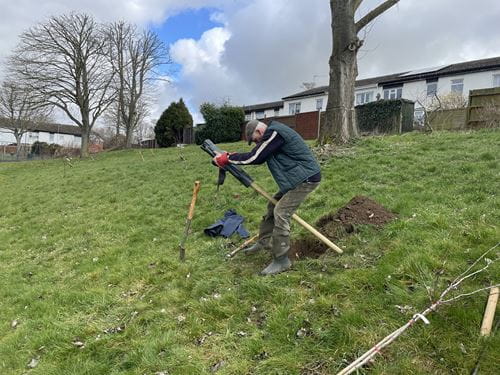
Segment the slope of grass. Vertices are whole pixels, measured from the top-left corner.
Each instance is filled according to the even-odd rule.
[[[227,262],[224,256],[239,239],[210,239],[202,231],[231,207],[246,218],[246,226],[254,235],[267,202],[229,176],[217,197],[215,191],[216,171],[199,147],[105,153],[70,165],[61,160],[0,164],[0,374],[206,374],[215,371],[221,374],[332,374],[431,303],[431,299],[483,252],[497,243],[500,237],[499,168],[500,131],[485,131],[469,133],[408,134],[401,136],[365,138],[323,166],[323,182],[301,207],[298,214],[310,222],[339,208],[357,194],[366,195],[398,214],[398,219],[379,231],[366,227],[337,244],[345,249],[345,254],[326,253],[321,259],[297,261],[292,272],[266,278],[256,275],[270,260],[266,254],[249,257],[240,255]],[[482,374],[497,374],[498,334],[486,340],[478,337],[487,292],[483,292],[440,309],[429,317],[431,325],[417,324],[390,346],[364,372],[376,374],[469,374],[481,352]],[[178,262],[178,248],[195,179],[202,183],[187,249],[187,262]],[[467,282],[465,292],[498,282],[498,265]],[[265,188],[272,193],[276,188],[265,166],[246,169]],[[224,145],[230,152],[247,147],[241,143]],[[306,235],[303,229],[294,224],[293,237]],[[26,367],[33,358],[38,361],[33,369]],[[395,305],[408,307],[402,313]]]

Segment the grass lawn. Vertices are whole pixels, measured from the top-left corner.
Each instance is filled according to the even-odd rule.
[[[336,243],[346,251],[342,256],[330,251],[318,259],[296,261],[292,271],[273,277],[260,277],[257,273],[269,263],[269,255],[246,256],[242,254],[227,262],[224,255],[241,241],[236,236],[230,240],[208,238],[202,231],[232,207],[246,218],[246,227],[254,235],[266,205],[264,199],[229,176],[217,197],[215,193],[216,169],[210,165],[209,157],[195,145],[180,149],[136,150],[104,153],[87,160],[72,160],[72,165],[60,160],[0,164],[0,374],[210,374],[333,374],[421,310],[477,257],[500,241],[500,131],[481,131],[364,138],[322,166],[323,182],[301,207],[298,214],[309,223],[345,205],[355,195],[366,195],[397,214],[399,218],[380,230],[366,227]],[[487,291],[445,306],[429,316],[430,326],[419,322],[382,352],[361,374],[469,374],[481,354],[480,374],[498,374],[499,334],[481,340],[479,332]],[[178,262],[178,248],[195,179],[202,183],[189,239],[186,244],[186,263]],[[499,282],[498,262],[463,285],[465,293]],[[246,169],[268,192],[277,189],[265,165]],[[243,143],[223,145],[229,152],[248,148]],[[293,224],[293,239],[308,234],[297,225]]]

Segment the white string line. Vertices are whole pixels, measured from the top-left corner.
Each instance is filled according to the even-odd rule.
[[[490,261],[486,266],[467,275],[467,272],[471,270],[474,266],[490,252],[497,247],[500,243],[497,244],[485,252],[464,272],[457,277],[440,296],[439,300],[433,304],[421,313],[420,314],[416,314],[404,325],[388,335],[378,343],[338,373],[337,375],[347,375],[361,367],[378,353],[383,348],[388,345],[403,333],[408,328],[420,319],[425,323],[428,324],[428,320],[424,316],[434,310],[441,304],[448,303],[456,300],[462,297],[472,295],[484,290],[490,289],[500,284],[487,287],[468,293],[462,294],[447,300],[443,300],[443,297],[452,290],[457,288],[462,282],[468,278],[485,270],[498,259]]]

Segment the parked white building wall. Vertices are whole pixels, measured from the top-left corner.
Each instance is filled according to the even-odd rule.
[[[41,132],[26,132],[21,139],[21,143],[29,144],[33,144],[37,141],[41,142],[45,142],[49,144],[55,143],[64,147],[73,148],[77,148],[81,146],[81,138],[82,137],[70,134],[54,133],[45,132],[39,131]],[[13,134],[9,131],[4,129],[0,129],[0,144],[7,144],[16,143],[16,140]]]
[[[245,120],[261,119],[280,116],[283,112],[282,111],[282,104],[281,100],[276,102],[273,102],[260,104],[252,106],[243,107],[245,112]]]
[[[355,105],[363,104],[377,100],[378,97],[382,99],[386,98],[391,99],[401,98],[415,101],[415,110],[423,112],[421,107],[429,104],[435,92],[442,97],[454,92],[461,93],[466,100],[471,90],[495,87],[500,87],[500,57],[472,61],[445,66],[418,70],[406,73],[396,74],[357,81],[357,85],[364,85],[355,87]],[[292,115],[298,113],[310,112],[319,110],[325,111],[328,98],[326,85],[317,88],[283,98],[283,103],[278,112],[274,109],[257,109],[258,112],[247,113],[247,119]]]
[[[265,110],[257,111],[253,111],[248,115],[244,116],[246,120],[259,119],[270,117],[279,116],[281,115],[281,111],[276,111],[273,109],[267,109]]]
[[[285,99],[283,107],[280,112],[280,116],[292,115],[298,113],[317,111],[319,110],[324,111],[326,107],[327,99],[327,93],[306,97],[290,99]]]
[[[468,98],[469,92],[471,90],[494,87],[494,85],[500,86],[500,70],[491,71],[452,75],[438,78],[437,82],[437,93],[440,97],[452,93],[452,82],[454,90],[461,87],[461,92],[464,98]],[[279,116],[283,116],[294,114],[293,110],[298,108],[298,113],[315,111],[318,110],[318,101],[322,103],[321,110],[325,111],[328,98],[327,93],[323,93],[305,97],[301,97],[288,99],[284,99],[284,104]],[[416,81],[410,81],[401,83],[401,89],[400,93],[401,97],[415,102],[415,109],[420,108],[419,102],[425,105],[428,97],[428,84],[427,80],[420,80]],[[355,105],[363,104],[377,100],[377,94],[381,99],[385,98],[383,85],[373,84],[369,85],[356,87],[355,92]],[[389,89],[389,94],[399,95],[397,88]]]
[[[468,99],[469,91],[471,90],[495,87],[500,85],[500,70],[461,74],[439,77],[437,81],[437,95],[442,96],[449,95],[452,91],[452,82],[454,90],[460,87],[459,81],[463,82],[461,92],[464,97]],[[420,107],[419,103],[425,104],[428,94],[428,82],[425,80],[420,80],[416,81],[411,81],[402,83],[402,98],[414,101],[416,108]],[[383,100],[384,96],[384,89],[382,85],[357,87],[355,91],[356,92],[355,105],[363,104],[367,101],[360,102],[358,94],[364,96],[368,95],[371,99],[367,102],[375,101],[378,93]]]

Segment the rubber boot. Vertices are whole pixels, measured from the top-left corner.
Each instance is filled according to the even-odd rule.
[[[257,242],[251,246],[244,249],[243,248],[243,253],[247,255],[250,255],[255,254],[259,252],[264,249],[264,246],[259,242]]]
[[[244,249],[243,248],[243,253],[247,255],[250,255],[255,254],[263,250],[265,250],[271,252],[272,248],[270,242],[268,238],[261,238],[254,244]]]
[[[292,264],[289,258],[288,259],[288,254],[286,254],[275,258],[274,258],[272,262],[262,271],[261,270],[261,275],[274,275],[285,271],[291,268]]]

